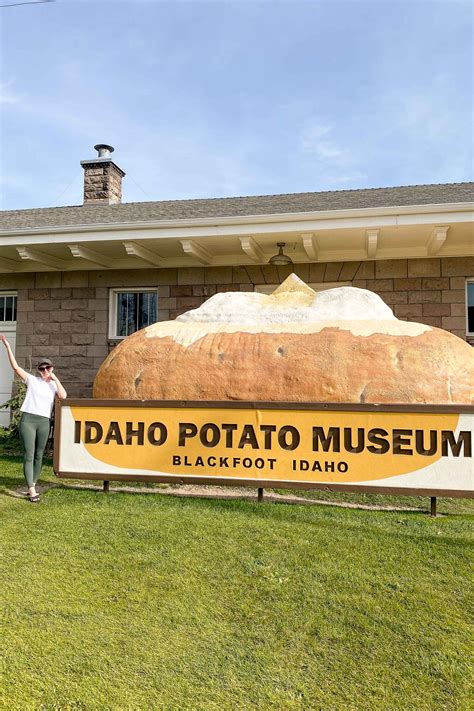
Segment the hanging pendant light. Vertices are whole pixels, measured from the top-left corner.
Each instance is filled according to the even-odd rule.
[[[291,265],[294,263],[290,257],[283,253],[283,248],[286,243],[279,242],[276,246],[280,249],[278,253],[269,259],[269,264],[276,265]]]

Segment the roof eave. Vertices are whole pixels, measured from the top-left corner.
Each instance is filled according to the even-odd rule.
[[[316,221],[320,220],[357,218],[423,214],[423,215],[458,212],[468,212],[474,209],[474,201],[465,202],[379,207],[316,211],[246,215],[240,216],[236,215],[230,216],[176,219],[168,220],[140,220],[106,223],[56,225],[28,228],[14,228],[0,229],[0,235],[10,236],[47,233],[90,232],[118,230],[127,230],[135,228],[152,229],[216,226],[224,226],[236,224],[246,225],[271,223]]]

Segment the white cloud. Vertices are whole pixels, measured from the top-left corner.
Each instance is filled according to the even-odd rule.
[[[355,171],[351,173],[341,174],[336,174],[332,176],[327,176],[327,182],[333,185],[346,185],[350,183],[359,183],[367,178],[367,175],[364,173],[359,171]]]
[[[315,147],[315,151],[317,155],[321,158],[329,160],[339,159],[343,158],[344,154],[342,150],[338,146],[333,143],[325,141],[327,142],[321,142]]]
[[[304,128],[301,133],[300,141],[301,149],[303,153],[316,155],[318,158],[329,161],[343,158],[343,150],[333,141],[326,137],[330,134],[332,130],[330,126],[318,123],[313,124],[309,123]]]
[[[306,125],[301,134],[301,146],[304,151],[309,153],[316,152],[321,143],[321,139],[332,130],[329,126],[316,123],[312,124]]]
[[[333,129],[328,122],[322,122],[317,119],[306,121],[299,137],[299,148],[305,159],[309,162],[311,168],[322,183],[333,186],[359,183],[367,177],[358,167],[358,158],[354,149],[350,150],[332,137]]]
[[[20,103],[22,97],[13,93],[9,88],[13,85],[13,81],[0,84],[0,105],[16,104]]]
[[[300,147],[303,153],[317,156],[320,159],[329,163],[339,164],[346,164],[349,160],[349,155],[344,149],[328,136],[332,132],[332,128],[328,124],[306,122],[306,124],[301,132],[300,141]]]

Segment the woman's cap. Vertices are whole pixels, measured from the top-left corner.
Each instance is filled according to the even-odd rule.
[[[52,361],[49,359],[45,358],[40,360],[39,360],[37,364],[37,368],[38,368],[43,365],[50,366],[52,367],[53,365]]]

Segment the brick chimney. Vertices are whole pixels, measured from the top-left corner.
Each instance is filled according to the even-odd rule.
[[[122,179],[126,174],[115,164],[111,158],[111,154],[114,150],[114,147],[104,144],[97,144],[93,148],[98,151],[98,157],[90,160],[81,161],[81,164],[84,169],[84,205],[101,204],[120,204],[122,195]]]

